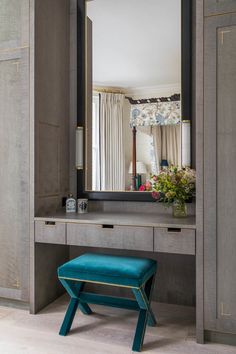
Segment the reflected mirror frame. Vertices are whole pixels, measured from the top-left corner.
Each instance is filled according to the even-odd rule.
[[[191,122],[191,131],[194,124],[192,112],[192,0],[181,0],[181,94],[182,116],[187,117]],[[86,70],[86,0],[77,0],[77,125],[85,127],[84,132],[84,143],[86,144]],[[125,192],[116,192],[94,191],[90,192],[85,190],[85,178],[86,174],[85,171],[86,165],[84,170],[77,170],[77,196],[87,198],[91,200],[122,201],[147,201],[154,202],[150,192]],[[193,135],[191,132],[191,164],[193,164],[193,153],[194,151],[193,146],[194,142]],[[86,162],[85,153],[86,149],[84,145],[84,160]]]

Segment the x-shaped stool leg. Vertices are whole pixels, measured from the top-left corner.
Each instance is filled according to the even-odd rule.
[[[74,319],[74,317],[78,307],[80,307],[79,308],[83,314],[87,314],[88,315],[92,313],[91,309],[90,308],[87,303],[86,303],[79,301],[79,295],[83,288],[84,284],[83,282],[76,282],[69,280],[64,279],[60,279],[61,282],[64,287],[71,298],[69,305],[62,324],[59,334],[63,336],[66,336],[70,330],[72,324]]]
[[[154,284],[155,274],[146,282],[146,283],[144,288],[137,289],[133,288],[132,290],[134,294],[140,308],[138,321],[135,334],[132,350],[136,352],[142,351],[141,350],[143,343],[147,323],[151,326],[155,326],[156,324],[156,320],[150,306],[151,302],[152,293]]]

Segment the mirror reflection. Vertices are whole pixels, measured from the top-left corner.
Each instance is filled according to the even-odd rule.
[[[181,0],[94,0],[87,3],[87,99],[86,136],[86,191],[144,191],[151,175],[158,175],[159,171],[171,165],[180,166],[190,166],[190,122],[181,115]]]

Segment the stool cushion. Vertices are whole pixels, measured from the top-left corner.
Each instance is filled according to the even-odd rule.
[[[89,282],[110,284],[120,286],[140,288],[156,271],[157,267],[157,262],[150,259],[131,257],[116,256],[101,254],[87,253],[66,263],[58,268],[58,277],[61,278]]]

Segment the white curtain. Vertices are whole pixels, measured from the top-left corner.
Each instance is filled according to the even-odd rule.
[[[160,165],[162,157],[162,148],[161,141],[162,143],[161,134],[161,127],[160,125],[158,126],[153,126],[152,129],[153,141],[154,147],[154,151],[156,162],[157,175],[160,171]]]
[[[93,106],[92,127],[92,190],[97,191],[101,190],[101,183],[100,176],[101,178],[100,165],[100,126],[99,105],[99,95],[94,93],[93,98]]]
[[[177,166],[181,166],[181,124],[180,124],[175,125],[161,126],[162,132],[162,159],[163,159],[167,160],[169,164]]]
[[[125,163],[123,145],[123,114],[124,96],[123,94],[101,93],[100,100],[100,143],[101,165],[101,190],[112,191],[118,191],[125,190]]]
[[[163,160],[167,160],[170,165],[181,166],[181,124],[175,124],[177,125],[156,126],[152,127],[152,132],[154,141],[155,153],[157,162]]]

